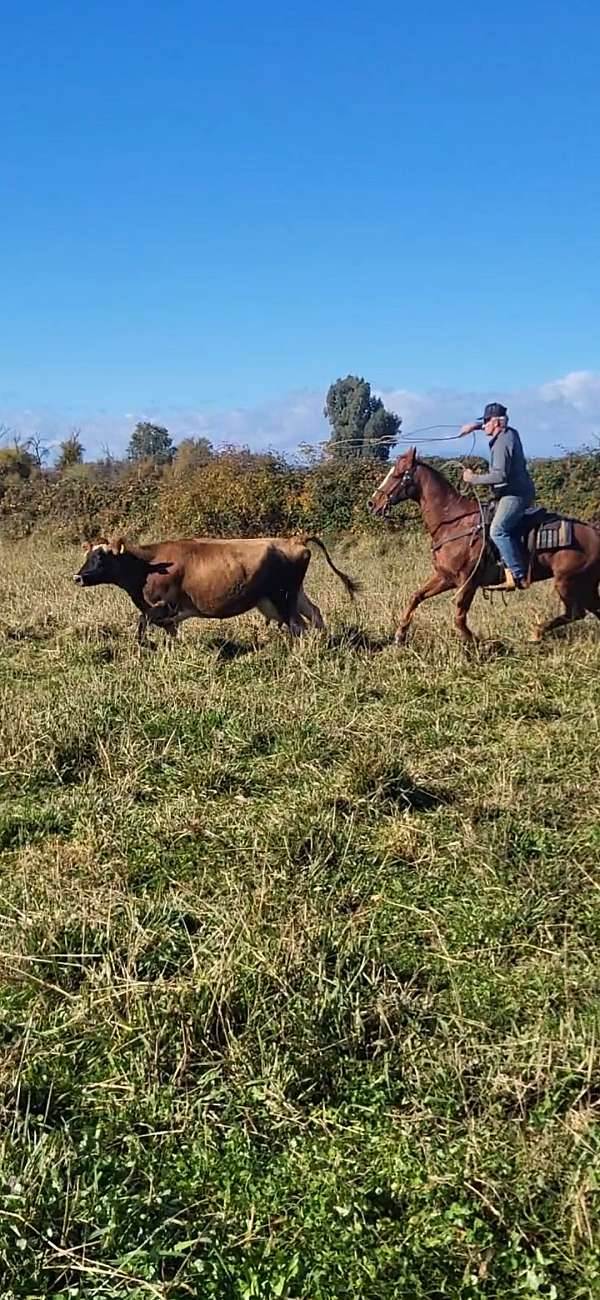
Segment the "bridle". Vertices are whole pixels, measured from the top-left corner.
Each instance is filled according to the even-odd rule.
[[[395,491],[405,490],[402,498],[398,497],[398,501],[393,504],[397,504],[400,499],[411,499],[411,491],[415,488],[414,469],[414,464],[412,467],[405,469],[397,479],[393,480],[394,486],[393,491],[391,492],[386,505],[386,509],[392,508],[392,503],[391,498]]]

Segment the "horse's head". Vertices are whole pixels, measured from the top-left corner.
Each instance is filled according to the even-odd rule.
[[[393,465],[368,502],[368,506],[373,513],[381,517],[385,516],[391,507],[404,500],[410,499],[415,500],[418,494],[414,476],[417,464],[416,453],[416,448],[411,448],[397,458]]]

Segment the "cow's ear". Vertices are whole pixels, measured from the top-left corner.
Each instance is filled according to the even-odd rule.
[[[116,555],[122,555],[126,549],[123,537],[119,536],[113,539],[112,539],[109,545],[109,549]]]
[[[82,548],[86,554],[89,554],[93,548],[93,544],[89,540],[82,543]]]

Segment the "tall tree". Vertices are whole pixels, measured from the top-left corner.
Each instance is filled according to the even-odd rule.
[[[401,423],[401,417],[386,408],[380,398],[371,396],[371,412],[364,429],[363,455],[376,460],[385,461],[389,459],[390,449],[396,444]]]
[[[58,456],[56,463],[56,469],[61,473],[72,466],[81,464],[83,461],[83,453],[84,449],[80,439],[78,429],[73,429],[71,434],[60,443]]]
[[[214,453],[211,442],[204,435],[196,438],[192,437],[185,438],[177,445],[173,467],[174,471],[179,477],[183,477],[206,464],[211,460]]]
[[[389,458],[390,449],[396,442],[401,420],[395,413],[386,410],[381,399],[372,395],[369,382],[356,376],[349,375],[344,379],[338,379],[328,390],[324,413],[330,424],[332,432],[325,449],[330,456],[341,459],[364,457],[385,461]]]
[[[151,459],[158,465],[170,464],[175,452],[171,438],[166,427],[157,425],[147,421],[137,422],[131,437],[128,448],[128,458],[133,461]]]

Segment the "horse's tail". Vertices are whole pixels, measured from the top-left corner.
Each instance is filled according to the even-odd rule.
[[[361,585],[346,573],[337,567],[330,556],[326,546],[321,539],[313,535],[304,534],[299,540],[305,545],[316,544],[324,554],[327,564],[332,570],[343,584],[350,598],[352,599],[361,591]]]

